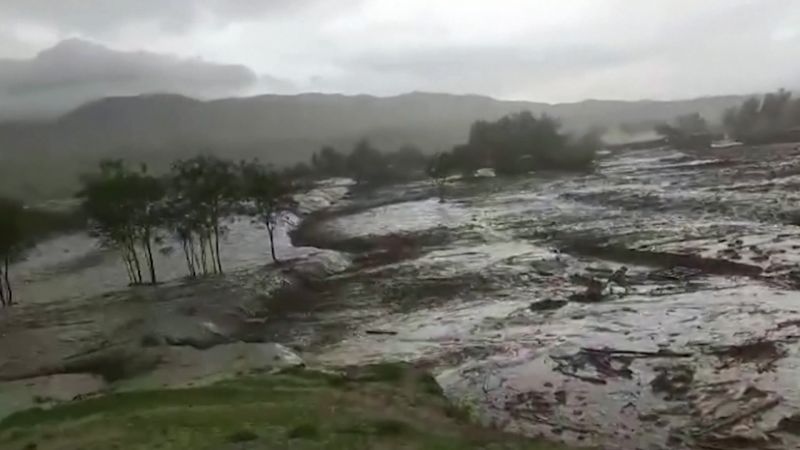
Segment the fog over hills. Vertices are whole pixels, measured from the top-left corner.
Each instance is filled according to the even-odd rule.
[[[741,102],[742,96],[724,96],[672,101],[624,101],[588,100],[576,103],[551,104],[538,102],[498,100],[487,96],[416,92],[387,97],[314,93],[242,96],[250,92],[292,92],[291,83],[256,72],[243,65],[228,65],[149,52],[120,51],[78,39],[68,39],[27,59],[0,59],[0,158],[3,174],[0,180],[0,192],[30,198],[71,195],[77,176],[103,158],[125,158],[147,162],[158,170],[174,159],[200,153],[213,153],[233,158],[258,158],[280,166],[305,160],[323,145],[333,145],[347,151],[358,139],[367,138],[380,148],[389,151],[410,143],[428,152],[447,150],[466,140],[470,124],[479,119],[494,120],[512,112],[526,111],[558,117],[568,130],[583,130],[593,127],[613,128],[622,123],[645,123],[670,119],[677,115],[698,112],[714,122],[724,109]]]
[[[698,112],[713,120],[726,108],[741,102],[740,96],[712,97],[678,101],[639,101],[635,102],[590,100],[578,103],[558,104],[498,100],[483,96],[424,93],[412,93],[393,97],[351,96],[328,94],[272,95],[204,101],[172,94],[111,97],[91,102],[55,119],[0,123],[0,155],[11,177],[3,177],[0,189],[29,197],[46,196],[71,186],[76,175],[101,158],[120,157],[148,161],[157,168],[176,158],[200,152],[224,155],[233,158],[258,158],[280,165],[302,161],[325,144],[346,149],[359,139],[368,138],[381,149],[394,149],[405,144],[414,144],[429,152],[445,150],[466,140],[470,123],[480,119],[496,119],[508,113],[527,110],[559,117],[567,129],[583,129],[594,126],[612,127],[621,123],[666,120],[680,114]],[[34,183],[22,175],[50,173],[48,182],[34,188]]]

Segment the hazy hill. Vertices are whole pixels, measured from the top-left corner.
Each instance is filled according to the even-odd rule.
[[[120,157],[148,161],[155,167],[162,167],[175,158],[200,152],[212,152],[236,158],[255,157],[280,165],[305,160],[322,145],[331,144],[345,149],[362,137],[370,138],[379,148],[393,149],[406,143],[415,144],[429,151],[446,149],[465,140],[471,123],[478,119],[495,119],[509,113],[524,110],[557,116],[572,130],[594,126],[614,126],[620,123],[670,119],[679,114],[698,112],[715,121],[725,108],[742,102],[739,96],[712,97],[678,101],[641,101],[633,102],[590,100],[578,103],[556,104],[496,100],[490,97],[423,93],[412,93],[393,97],[353,96],[318,94],[287,96],[272,95],[204,101],[176,95],[155,95],[107,98],[86,104],[54,120],[38,122],[0,124],[0,168],[5,174],[0,180],[0,191],[32,198],[69,194],[77,175],[103,157]]]

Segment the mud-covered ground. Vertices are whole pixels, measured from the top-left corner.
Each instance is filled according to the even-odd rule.
[[[800,150],[794,144],[773,147],[716,149],[692,154],[669,150],[635,151],[604,159],[594,174],[540,176],[507,180],[487,178],[449,184],[447,202],[440,203],[424,183],[352,195],[306,220],[294,234],[294,245],[307,249],[277,270],[259,258],[237,257],[254,253],[255,239],[228,250],[229,259],[240,261],[226,278],[196,283],[173,282],[156,289],[110,293],[112,286],[98,288],[91,267],[106,267],[91,260],[76,268],[70,256],[56,290],[51,275],[30,282],[24,297],[47,297],[49,301],[31,302],[1,319],[0,351],[10,352],[34,337],[43,341],[37,350],[50,357],[48,365],[18,349],[15,362],[0,361],[0,376],[8,379],[58,366],[58,354],[86,352],[98,347],[119,345],[121,339],[167,341],[169,345],[213,346],[233,340],[282,343],[301,351],[310,364],[339,365],[404,359],[434,370],[449,396],[495,426],[520,433],[609,448],[797,448],[800,444],[800,266],[800,228],[792,224],[800,195]],[[605,286],[612,273],[625,266],[628,273]],[[89,291],[65,300],[73,285]],[[169,332],[162,329],[185,321],[189,324]]]

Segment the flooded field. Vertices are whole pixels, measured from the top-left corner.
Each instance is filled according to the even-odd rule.
[[[88,236],[67,236],[43,245],[15,269],[22,305],[2,317],[0,379],[12,380],[65,372],[61,358],[156,336],[170,344],[210,347],[232,340],[281,343],[298,350],[310,365],[343,365],[388,360],[410,360],[434,371],[449,396],[486,422],[510,431],[606,448],[647,449],[800,448],[800,227],[800,159],[800,149],[793,145],[754,148],[725,148],[690,154],[672,150],[635,151],[604,159],[593,174],[452,182],[446,203],[439,203],[428,185],[418,184],[353,195],[306,219],[294,235],[294,246],[283,232],[279,250],[290,262],[278,268],[266,264],[268,252],[265,233],[244,222],[232,224],[222,255],[230,268],[227,277],[195,283],[182,283],[180,257],[165,250],[160,262],[170,265],[171,282],[159,288],[124,290],[124,272],[115,255],[98,249]]]

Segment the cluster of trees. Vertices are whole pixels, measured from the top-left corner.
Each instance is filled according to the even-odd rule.
[[[376,148],[367,139],[362,139],[354,145],[350,153],[345,154],[330,146],[324,147],[311,157],[311,172],[317,177],[346,177],[351,178],[360,184],[376,184],[401,181],[416,178],[423,175],[428,159],[419,148],[409,145],[404,146],[393,152],[383,152]]]
[[[705,118],[698,113],[694,113],[678,116],[677,116],[672,123],[662,123],[655,125],[655,130],[660,134],[664,136],[669,136],[678,134],[687,135],[706,133],[709,133],[709,125]]]
[[[756,97],[750,98],[737,108],[732,108],[726,111],[723,116],[723,125],[727,133],[733,138],[746,143],[760,143],[792,140],[799,137],[797,131],[800,126],[800,99],[793,99],[791,92],[783,90],[767,94],[761,98]]]
[[[444,187],[447,179],[452,175],[473,176],[480,168],[491,168],[499,175],[515,175],[541,169],[572,170],[584,170],[590,168],[601,145],[598,132],[589,132],[577,138],[561,131],[561,124],[556,120],[545,115],[538,117],[527,111],[506,116],[496,121],[477,121],[471,126],[468,143],[454,147],[451,151],[427,156],[419,148],[407,145],[393,152],[384,153],[372,146],[368,140],[358,141],[349,153],[343,153],[332,147],[328,146],[313,154],[308,168],[311,175],[318,177],[346,177],[354,179],[358,184],[379,184],[408,180],[428,176],[436,185],[440,198],[444,199]]]
[[[664,137],[669,144],[676,147],[701,149],[710,147],[713,137],[708,123],[705,118],[698,113],[693,113],[676,117],[672,123],[662,123],[655,125],[654,129],[660,135]]]
[[[106,245],[118,249],[125,265],[131,284],[157,283],[157,272],[152,248],[166,236],[173,236],[181,245],[190,277],[223,272],[223,266],[220,254],[221,237],[225,231],[225,220],[233,215],[247,215],[267,225],[272,257],[277,262],[274,246],[274,229],[281,209],[288,204],[289,186],[279,174],[255,161],[238,163],[214,157],[200,156],[175,162],[169,174],[160,177],[150,174],[144,164],[134,168],[120,160],[101,162],[98,171],[83,177],[79,195],[92,234],[100,238]]]
[[[776,142],[792,142],[800,140],[800,99],[793,99],[790,91],[781,90],[759,97],[752,97],[743,102],[740,106],[727,109],[723,115],[721,123],[710,124],[698,113],[677,116],[671,123],[658,123],[654,128],[670,145],[689,148],[706,148],[710,146],[712,139],[723,137],[723,132],[733,139],[750,144],[758,144]]]
[[[538,117],[527,111],[508,115],[496,121],[477,121],[470,127],[468,143],[456,146],[448,152],[427,156],[419,149],[413,146],[405,146],[393,152],[385,153],[375,148],[366,140],[359,141],[347,155],[331,147],[325,147],[312,156],[310,167],[312,173],[318,176],[353,178],[359,184],[384,183],[418,178],[426,174],[432,178],[440,180],[451,174],[473,175],[480,168],[493,168],[498,175],[511,175],[525,173],[538,169],[579,170],[590,168],[601,143],[598,132],[590,132],[578,137],[562,132],[559,121],[545,115]]]
[[[541,169],[570,170],[585,170],[592,166],[597,150],[602,146],[597,132],[589,132],[579,137],[575,137],[561,131],[561,126],[558,121],[545,115],[538,117],[527,111],[506,116],[496,121],[477,121],[471,126],[468,143],[457,146],[444,156],[438,156],[428,172],[440,174],[444,172],[460,173],[466,176],[474,174],[479,168],[493,168],[498,175],[514,175]]]

